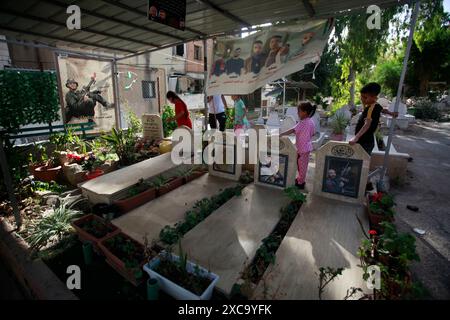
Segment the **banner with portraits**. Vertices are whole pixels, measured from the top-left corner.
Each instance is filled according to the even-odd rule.
[[[276,25],[250,35],[244,38],[236,37],[227,37],[215,39],[211,57],[208,66],[208,77],[206,91],[208,95],[223,94],[248,94],[270,82],[276,80],[303,69],[308,63],[318,63],[326,45],[333,26],[333,19],[326,20],[313,20],[306,23]]]

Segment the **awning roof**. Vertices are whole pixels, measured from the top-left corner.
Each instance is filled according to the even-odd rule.
[[[182,31],[148,20],[146,14],[148,0],[1,0],[0,5],[0,33],[19,40],[35,41],[53,46],[62,46],[74,49],[96,50],[123,55],[166,47],[204,37],[227,32],[238,31],[243,27],[278,21],[288,21],[296,19],[323,18],[345,14],[352,10],[360,10],[374,4],[384,7],[409,2],[405,0],[237,0],[187,0],[186,30]],[[66,20],[69,16],[66,12],[67,7],[72,4],[79,5],[82,14],[81,30],[67,30]]]

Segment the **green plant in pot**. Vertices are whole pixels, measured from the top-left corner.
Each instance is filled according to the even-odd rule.
[[[378,192],[378,193],[368,196],[368,207],[369,219],[371,226],[371,228],[382,232],[381,222],[386,221],[393,221],[395,213],[394,208],[395,203],[392,195],[385,193]]]
[[[169,137],[172,133],[177,127],[177,125],[176,121],[168,121],[168,119],[175,117],[175,112],[171,106],[167,105],[165,105],[163,110],[162,117],[163,129],[164,137]]]
[[[338,141],[342,141],[344,137],[345,128],[346,128],[349,122],[348,120],[343,113],[337,112],[336,112],[333,117],[331,123],[332,133],[331,139],[334,140]]]
[[[103,162],[98,159],[95,155],[91,153],[87,156],[82,164],[82,166],[83,170],[87,171],[87,179],[92,179],[97,177],[103,174],[103,170],[99,169],[99,167]]]

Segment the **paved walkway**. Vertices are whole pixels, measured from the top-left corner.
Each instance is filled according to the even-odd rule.
[[[408,164],[408,173],[406,179],[390,187],[396,197],[397,213],[396,223],[400,230],[410,232],[416,236],[417,249],[422,262],[413,263],[413,275],[424,284],[433,299],[450,299],[450,189],[449,185],[450,177],[450,123],[419,122],[403,132],[399,131],[392,141],[399,152],[409,153],[414,160]],[[419,228],[425,230],[427,234],[420,236],[414,233],[413,228]],[[414,212],[406,208],[407,204],[419,207],[419,212]]]
[[[358,267],[359,259],[356,254],[361,241],[364,237],[359,223],[356,217],[360,219],[367,231],[368,223],[363,205],[347,204],[343,202],[309,195],[306,203],[302,205],[298,214],[276,253],[276,264],[267,269],[255,292],[254,299],[318,300],[319,267],[345,268],[344,273],[327,286],[322,299],[342,300],[347,295],[347,290],[351,287],[361,288],[365,290],[366,286],[362,279],[362,269]]]

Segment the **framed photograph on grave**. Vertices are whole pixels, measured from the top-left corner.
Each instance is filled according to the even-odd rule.
[[[231,175],[235,175],[236,173],[236,162],[237,155],[236,150],[236,146],[229,145],[223,144],[222,155],[221,154],[222,158],[221,164],[214,162],[212,166],[213,170],[219,172]],[[233,154],[234,158],[233,163],[229,164],[226,163],[227,155],[228,154]],[[213,150],[213,158],[215,155],[215,150]]]
[[[335,194],[353,198],[358,198],[359,196],[360,183],[363,165],[363,160],[330,156],[326,156],[325,161],[322,182],[322,192]]]
[[[278,164],[272,163],[272,155],[268,153],[266,158],[262,153],[259,157],[258,170],[258,182],[275,186],[282,188],[286,188],[288,173],[288,162],[289,158],[288,155],[282,154],[278,155],[279,160]]]

